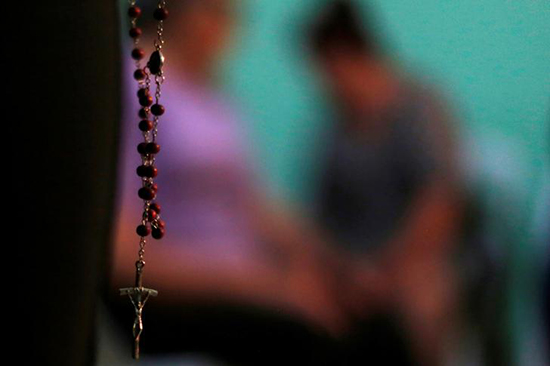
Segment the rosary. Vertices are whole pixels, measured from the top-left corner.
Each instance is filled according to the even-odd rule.
[[[141,15],[142,11],[136,4],[136,0],[129,0],[130,6],[128,12],[131,26],[129,34],[133,41],[134,47],[130,55],[135,61],[136,69],[132,75],[138,84],[137,96],[141,107],[138,113],[140,120],[138,127],[142,132],[144,141],[136,147],[143,161],[136,171],[142,182],[142,186],[138,191],[138,196],[143,200],[144,205],[141,223],[137,227],[136,232],[140,238],[139,243],[138,259],[135,264],[136,268],[135,286],[120,289],[120,295],[129,297],[135,311],[135,318],[133,326],[133,350],[132,355],[134,359],[139,359],[140,351],[139,347],[140,337],[143,330],[142,312],[145,304],[150,296],[157,296],[158,291],[143,287],[143,270],[145,266],[144,258],[146,241],[146,237],[150,235],[155,239],[161,239],[164,235],[165,225],[160,216],[160,205],[154,201],[158,187],[154,180],[158,173],[155,163],[156,154],[160,152],[160,145],[156,143],[158,122],[165,109],[160,103],[161,91],[161,86],[165,78],[162,69],[164,62],[164,57],[161,52],[164,43],[163,34],[163,22],[167,17],[166,0],[159,0],[153,16],[157,22],[157,36],[154,42],[155,51],[151,55],[145,67],[141,67],[141,61],[145,55],[144,49],[138,47],[142,30],[137,25],[137,20]],[[152,77],[155,84],[154,99],[151,93],[151,81]]]

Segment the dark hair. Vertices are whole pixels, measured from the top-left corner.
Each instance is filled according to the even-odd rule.
[[[378,46],[372,32],[367,31],[362,18],[358,15],[362,10],[351,1],[347,0],[336,0],[330,2],[322,11],[315,21],[310,25],[307,34],[308,48],[316,55],[321,56],[325,54],[330,50],[334,48],[346,48],[350,50],[368,54],[374,54],[378,52]],[[371,27],[372,24],[365,24]]]

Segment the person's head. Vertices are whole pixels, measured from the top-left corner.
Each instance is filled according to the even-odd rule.
[[[337,98],[348,107],[355,109],[360,109],[369,102],[376,103],[376,92],[383,89],[387,74],[384,70],[384,59],[382,55],[381,48],[372,31],[368,31],[374,24],[364,24],[360,15],[362,9],[348,0],[334,0],[329,3],[309,28],[307,34],[308,47],[319,66],[326,81]]]
[[[178,19],[178,30],[175,41],[180,41],[184,51],[187,50],[186,57],[199,57],[206,62],[217,59],[227,46],[232,33],[235,20],[235,0],[178,0],[182,3],[187,3],[179,6],[182,7],[181,15]]]
[[[239,0],[176,0],[168,3],[169,17],[164,23],[166,46],[164,50],[165,56],[169,56],[168,64],[194,76],[203,77],[210,73],[222,54],[226,50],[233,32],[235,21],[236,4]],[[152,37],[156,35],[156,24],[151,17],[139,19],[139,25],[143,27],[146,34]],[[150,1],[148,12],[152,13],[152,7],[156,5],[156,1]]]

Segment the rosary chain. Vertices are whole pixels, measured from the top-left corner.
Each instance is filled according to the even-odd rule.
[[[155,159],[158,148],[157,142],[159,120],[165,109],[160,104],[161,94],[161,86],[165,79],[162,65],[164,60],[161,51],[164,44],[164,21],[168,14],[166,7],[166,0],[159,0],[153,17],[157,20],[156,37],[153,44],[158,57],[158,63],[155,68],[152,67],[153,55],[145,67],[141,67],[141,60],[144,56],[143,50],[138,47],[140,41],[141,29],[137,27],[137,21],[141,14],[141,9],[136,6],[137,0],[128,0],[130,7],[129,11],[131,28],[130,35],[133,39],[134,49],[131,54],[135,61],[136,69],[134,76],[138,85],[138,95],[140,99],[141,108],[139,114],[142,120],[140,126],[146,151],[140,151],[142,164],[138,169],[148,169],[146,173],[137,172],[141,177],[141,188],[138,193],[144,202],[141,223],[138,227],[137,231],[140,238],[138,256],[138,271],[140,271],[144,264],[143,258],[147,242],[146,238],[152,229],[154,239],[160,239],[164,234],[164,224],[160,218],[160,210],[157,203],[153,209],[152,202],[155,198],[157,186],[153,179],[156,174]],[[155,85],[154,100],[151,96],[152,77]],[[152,151],[147,148],[152,145]],[[150,224],[151,230],[147,225]]]
[[[141,217],[141,222],[136,231],[140,238],[139,243],[138,258],[135,263],[136,269],[135,287],[120,289],[121,295],[128,295],[135,310],[135,317],[133,331],[134,338],[133,357],[139,360],[140,350],[140,337],[143,330],[142,310],[149,296],[157,296],[157,290],[144,288],[142,283],[145,251],[147,242],[146,238],[150,233],[154,239],[160,239],[164,234],[164,223],[160,218],[160,206],[155,202],[157,186],[153,179],[158,174],[155,165],[155,156],[160,150],[160,146],[156,144],[159,116],[164,113],[164,108],[160,103],[161,92],[160,88],[164,78],[162,70],[164,58],[160,51],[164,43],[163,36],[164,29],[162,20],[167,19],[166,0],[159,0],[157,8],[152,16],[158,21],[156,36],[154,43],[155,49],[145,67],[140,66],[145,54],[144,50],[139,47],[140,37],[143,31],[137,25],[137,20],[141,15],[141,10],[136,4],[137,0],[129,0],[129,7],[128,11],[131,27],[128,33],[133,40],[133,48],[131,55],[135,62],[135,70],[133,75],[138,85],[138,90],[137,94],[141,108],[138,113],[141,120],[138,126],[142,132],[143,140],[138,146],[142,164],[135,170],[141,179],[141,187],[138,191],[138,195],[143,201],[143,211]],[[154,99],[151,95],[151,79],[154,74],[155,89]]]

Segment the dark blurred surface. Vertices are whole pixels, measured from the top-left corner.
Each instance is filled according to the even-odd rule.
[[[21,229],[18,276],[24,283],[18,285],[18,298],[22,303],[17,308],[24,312],[20,318],[24,323],[18,326],[22,334],[21,342],[27,345],[30,336],[31,348],[16,355],[19,363],[51,365],[91,365],[95,357],[95,322],[100,288],[106,283],[105,263],[111,226],[116,178],[115,174],[119,125],[119,56],[120,50],[119,27],[115,3],[110,1],[60,1],[34,4],[26,15],[22,31],[25,47],[21,47],[18,66],[21,70],[17,82],[23,87],[16,90],[17,103],[26,123],[19,125],[22,144],[17,171],[18,177],[16,188],[22,201],[23,214],[17,221],[24,224]]]

